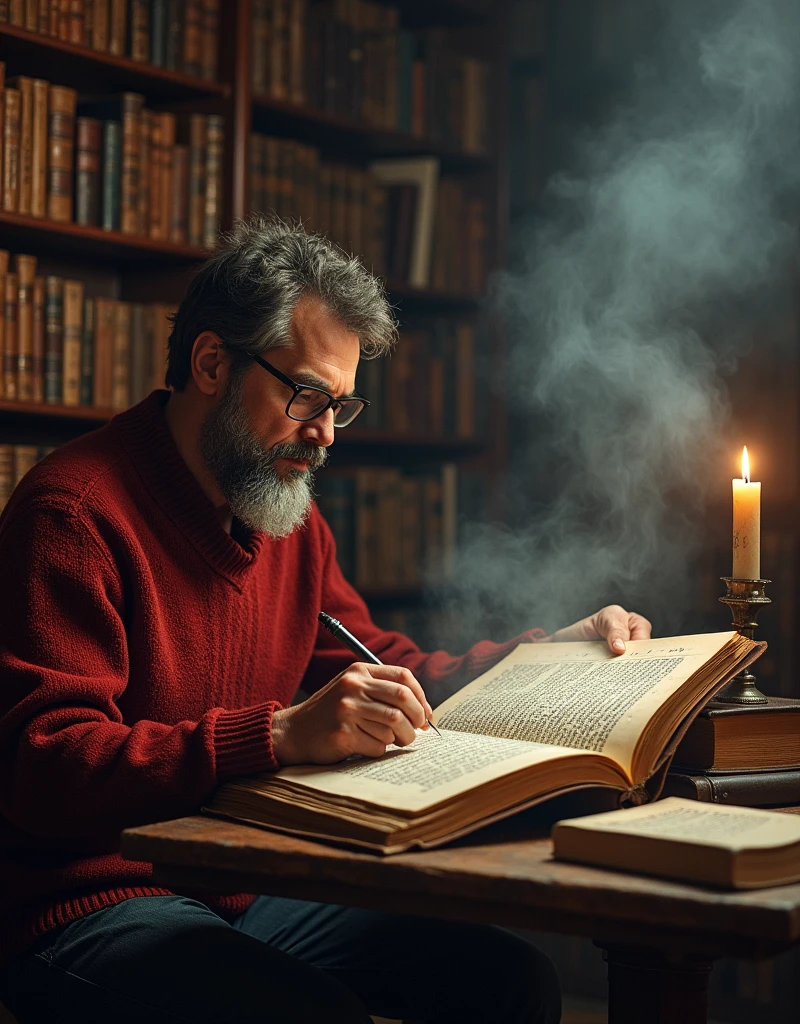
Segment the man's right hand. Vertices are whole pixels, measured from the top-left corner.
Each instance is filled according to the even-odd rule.
[[[397,666],[356,663],[351,665],[303,703],[274,712],[272,723],[272,740],[275,757],[282,766],[305,763],[322,764],[335,763],[355,754],[374,757],[382,755],[389,744],[408,745],[414,740],[416,728],[425,728],[432,712],[419,683],[408,669]]]

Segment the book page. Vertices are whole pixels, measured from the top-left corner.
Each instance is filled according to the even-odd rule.
[[[415,741],[407,747],[389,747],[386,754],[376,759],[357,758],[330,767],[298,766],[282,769],[273,776],[276,781],[285,780],[331,794],[336,794],[400,810],[414,811],[432,806],[484,783],[501,778],[521,769],[547,762],[560,763],[572,759],[586,759],[585,752],[535,743],[528,743],[472,734],[463,734],[442,730],[441,738],[431,731],[418,733]],[[613,770],[606,768],[608,780],[614,781]],[[623,784],[617,775],[617,784]]]
[[[604,641],[556,644],[521,644],[514,652],[435,709],[434,721],[443,728],[534,742],[546,743],[600,752],[614,759],[629,775],[635,745],[650,718],[675,691],[735,634],[724,633],[630,642],[626,654],[613,657]]]
[[[588,816],[563,823],[573,829],[619,833],[665,839],[723,848],[732,851],[744,849],[767,848],[800,841],[800,820],[791,815],[742,807],[708,804],[672,797],[648,805]]]

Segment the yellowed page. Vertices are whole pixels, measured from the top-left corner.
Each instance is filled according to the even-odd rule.
[[[671,797],[654,803],[627,809],[591,815],[557,824],[557,828],[568,827],[573,830],[616,833],[665,839],[724,849],[735,852],[745,849],[766,849],[800,841],[800,816],[742,807],[700,803],[675,797]]]
[[[343,796],[403,811],[417,811],[524,768],[550,761],[586,757],[586,752],[553,746],[443,730],[440,738],[430,731],[418,734],[414,743],[404,748],[390,747],[382,758],[351,760],[332,767],[299,766],[282,769],[271,778],[277,781],[284,780],[310,787],[317,791]]]
[[[605,641],[555,644],[524,644],[434,710],[434,720],[442,728],[600,752],[616,761],[630,776],[633,750],[649,719],[681,685],[736,634],[728,632],[629,642],[623,656],[611,656]]]

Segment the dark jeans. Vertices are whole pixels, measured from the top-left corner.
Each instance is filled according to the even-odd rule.
[[[179,1024],[369,1024],[369,1014],[444,1024],[554,1024],[560,1020],[560,993],[553,965],[543,954],[519,937],[503,929],[262,896],[231,925],[202,904],[186,897],[137,897],[74,922],[8,963],[0,973],[0,999],[22,1024]]]

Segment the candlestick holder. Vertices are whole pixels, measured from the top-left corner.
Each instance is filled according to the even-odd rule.
[[[764,579],[747,579],[728,577],[721,577],[726,585],[726,594],[718,600],[731,608],[733,625],[739,633],[752,640],[757,626],[757,619],[761,606],[772,603],[765,593],[765,586],[772,581]],[[755,676],[747,669],[731,680],[713,699],[722,702],[745,705],[756,705],[768,703],[768,698],[757,688]]]

